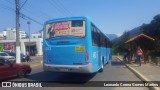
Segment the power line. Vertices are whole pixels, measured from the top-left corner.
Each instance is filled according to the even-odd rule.
[[[14,9],[5,5],[0,3],[1,8],[11,11],[16,11]]]
[[[11,0],[3,0],[11,4],[13,4],[15,3],[11,2]]]
[[[33,12],[31,10],[35,9],[35,8],[32,7],[32,9],[30,4],[29,1],[27,5],[28,7],[27,8],[23,8],[23,10],[32,14],[33,16],[33,13],[35,14],[35,11]],[[41,14],[42,18],[46,17],[47,18],[48,18],[52,17],[47,14],[43,12],[38,9],[36,9],[36,10],[37,14],[38,12],[40,16]],[[28,10],[29,8],[30,10]],[[42,16],[42,15],[43,15],[44,16]],[[37,16],[36,15],[36,17],[37,17]]]
[[[71,15],[63,6],[63,5],[56,1],[59,1],[57,0],[53,2],[55,2],[55,6],[56,5],[64,12],[68,15],[70,16]]]
[[[56,4],[58,8],[67,15],[69,15],[68,12],[65,11],[61,6],[62,5],[58,5],[60,4],[55,1],[51,1],[55,3],[55,6]]]
[[[32,13],[35,13],[33,12],[32,12],[24,8],[22,8],[24,11],[29,13],[33,16],[36,17],[34,16],[38,17]],[[43,18],[42,16],[41,20]],[[41,13],[40,15],[42,15]]]
[[[22,5],[20,8],[20,10],[21,10],[28,0],[26,0]]]
[[[57,0],[57,1],[60,5],[60,7],[61,5],[63,9],[71,15],[73,15],[63,4],[60,0]]]
[[[28,19],[40,25],[44,25],[43,24],[36,20],[22,13],[20,13],[20,17],[23,19],[27,20]],[[14,11],[15,13],[15,9],[12,8],[2,4],[0,5],[1,7],[2,8],[10,11]]]
[[[60,12],[61,11],[62,11],[61,14],[63,16],[68,15],[64,12],[66,11],[64,11],[57,5],[58,4],[52,1],[53,0],[48,0],[50,5],[54,8],[58,9],[56,10]]]
[[[59,11],[60,11],[58,7],[54,5],[55,4],[51,1],[53,0],[48,0],[48,2],[50,5],[52,7],[56,9],[59,14]],[[60,13],[63,17],[64,13]]]
[[[20,15],[23,19],[26,18],[40,25],[44,25],[43,24],[34,19],[27,16],[21,13]]]
[[[22,9],[27,12],[30,13],[32,13],[33,17],[34,16],[36,15],[33,15],[33,13],[36,13],[34,12],[32,12],[28,10],[25,8],[22,7],[27,3],[27,4],[30,8],[31,6],[27,1],[29,0],[24,0],[26,1],[20,3],[22,4],[21,8]],[[50,16],[44,13],[39,11],[40,15],[45,15],[43,16],[49,18]],[[13,5],[14,5],[13,1],[12,3],[11,0],[3,0],[5,1]],[[36,9],[36,11],[37,13],[38,9]],[[32,9],[33,9],[33,8],[32,7]],[[22,11],[23,10],[21,10],[21,11]],[[24,18],[23,17],[23,19],[24,19]]]
[[[0,8],[2,8],[4,10],[9,12],[13,14],[14,13],[16,12],[10,12],[13,11],[12,9],[5,7],[1,5],[0,4]]]

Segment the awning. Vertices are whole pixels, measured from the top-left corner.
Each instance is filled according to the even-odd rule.
[[[138,35],[126,41],[125,43],[128,43],[140,38],[143,38],[148,39],[154,41],[155,39],[148,36],[144,34],[139,34],[141,35]]]

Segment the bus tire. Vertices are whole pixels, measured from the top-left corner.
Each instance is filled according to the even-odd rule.
[[[106,64],[109,64],[109,62],[108,60]]]
[[[99,71],[100,72],[102,73],[104,68],[104,61],[102,61],[102,63],[101,67]]]

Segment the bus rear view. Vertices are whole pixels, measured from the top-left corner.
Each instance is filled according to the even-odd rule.
[[[83,17],[75,17],[73,18],[66,18],[51,20],[46,22],[45,24],[44,31],[43,52],[44,57],[43,58],[44,61],[43,62],[44,71],[66,72],[88,73],[92,73],[92,65],[89,61],[89,50],[90,52],[89,42],[91,42],[89,38],[92,36],[88,35],[87,35],[89,31],[87,31],[87,18]]]

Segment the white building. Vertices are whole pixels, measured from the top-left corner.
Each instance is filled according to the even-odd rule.
[[[5,39],[11,40],[16,39],[16,29],[14,28],[8,28],[4,30],[0,33],[4,33],[2,34],[7,38]],[[19,31],[19,33],[20,39],[27,38],[27,36],[28,36],[26,32],[22,31]]]
[[[0,34],[3,34],[3,36],[6,36],[6,32],[7,34],[6,30],[4,30],[0,32]]]
[[[28,38],[28,37],[27,33],[23,31],[19,31],[20,37],[21,39]]]
[[[41,30],[31,35],[31,38],[43,38],[43,31]]]
[[[29,51],[31,55],[41,55],[43,54],[42,51],[43,53],[42,48],[42,43],[43,41],[42,37],[43,35],[41,31],[37,32],[38,33],[33,34],[33,38],[31,38],[29,39],[27,34],[25,34],[27,33],[23,31],[19,31],[20,39],[20,47],[21,53],[27,54]],[[0,39],[0,51],[5,50],[17,51],[16,50],[16,30],[12,28],[8,28],[0,32],[0,35],[6,37],[4,39],[2,36],[2,39]]]
[[[32,55],[43,55],[42,50],[42,45],[43,39],[41,38],[37,38],[35,39],[30,39],[30,41],[29,43],[29,39],[20,39],[20,47],[21,53],[26,54],[27,54],[28,51],[29,53],[29,47],[30,49],[31,56]],[[16,51],[16,40],[0,40],[0,46],[4,45],[3,46],[3,50],[7,50]]]
[[[8,29],[6,31],[6,39],[10,40],[15,39],[16,39],[16,30]]]

